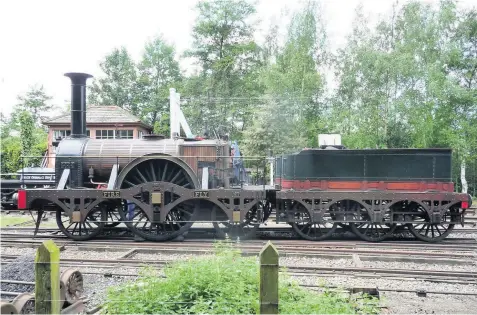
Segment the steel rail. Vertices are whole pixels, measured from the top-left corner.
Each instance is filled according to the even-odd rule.
[[[304,265],[305,266],[293,266],[285,265],[281,268],[286,270],[291,275],[300,276],[304,276],[328,274],[337,274],[341,275],[346,274],[367,276],[394,277],[398,276],[410,278],[432,280],[457,280],[467,284],[477,284],[477,273],[468,271],[459,272],[457,271],[444,271],[422,270],[394,269],[355,267],[331,267]],[[98,267],[104,264],[113,266],[136,267],[141,267],[145,265],[166,266],[175,261],[163,260],[145,260],[123,259],[62,259],[61,262],[76,263],[77,267],[84,263],[93,263]],[[6,258],[15,258],[18,256],[7,256]]]

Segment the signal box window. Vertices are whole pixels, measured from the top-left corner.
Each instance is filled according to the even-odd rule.
[[[54,138],[55,140],[59,138],[65,138],[66,136],[70,136],[71,134],[71,130],[55,130],[54,133]]]
[[[133,139],[133,130],[119,130],[118,129],[116,138],[123,139]]]
[[[96,130],[96,139],[113,139],[114,137],[114,130]]]

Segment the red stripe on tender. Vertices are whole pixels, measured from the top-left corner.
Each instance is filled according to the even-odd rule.
[[[454,192],[454,183],[450,182],[434,182],[412,181],[403,182],[387,181],[341,181],[319,180],[314,181],[306,180],[302,181],[298,180],[288,180],[277,178],[274,184],[281,185],[282,189],[308,190],[311,189],[334,190],[355,190],[364,191],[374,189],[388,191],[413,191],[422,192],[427,191],[450,192]]]

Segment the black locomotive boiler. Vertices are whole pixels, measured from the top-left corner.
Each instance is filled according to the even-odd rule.
[[[318,149],[293,155],[277,157],[274,164],[277,178],[273,186],[248,186],[230,187],[231,161],[228,142],[223,140],[201,140],[152,136],[133,140],[117,139],[101,140],[86,137],[86,81],[91,75],[79,73],[68,73],[72,82],[71,135],[60,142],[56,152],[54,188],[19,190],[18,195],[18,208],[42,211],[47,208],[56,210],[58,225],[65,235],[76,240],[85,240],[97,236],[105,227],[123,223],[135,234],[147,240],[160,241],[170,240],[185,233],[196,222],[212,223],[222,235],[227,233],[232,237],[251,237],[272,212],[276,213],[276,222],[290,224],[300,237],[311,240],[322,240],[331,236],[338,226],[348,227],[360,238],[370,241],[381,241],[392,235],[397,226],[407,227],[418,239],[434,242],[444,239],[457,223],[463,222],[463,214],[471,202],[470,195],[455,193],[447,175],[448,156],[443,158],[431,150],[334,150]],[[444,173],[443,178],[434,176],[429,180],[423,180],[428,175],[412,174],[421,167],[431,168],[435,174]],[[409,169],[408,173],[389,173],[393,169]],[[382,164],[368,163],[374,159],[387,159]]]

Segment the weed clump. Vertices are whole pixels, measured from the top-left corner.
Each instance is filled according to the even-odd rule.
[[[109,288],[106,302],[103,308],[103,312],[113,314],[258,314],[259,308],[259,265],[256,257],[244,257],[230,245],[220,242],[215,245],[215,254],[211,257],[195,257],[185,261],[175,262],[164,268],[164,276],[159,275],[157,271],[149,267],[144,268],[137,280],[115,287]],[[282,314],[311,314],[356,313],[360,311],[367,313],[377,313],[375,306],[369,307],[367,301],[364,306],[361,300],[359,304],[343,296],[325,289],[325,293],[318,293],[304,289],[294,282],[284,274],[280,274],[279,296],[280,302],[278,311]]]

